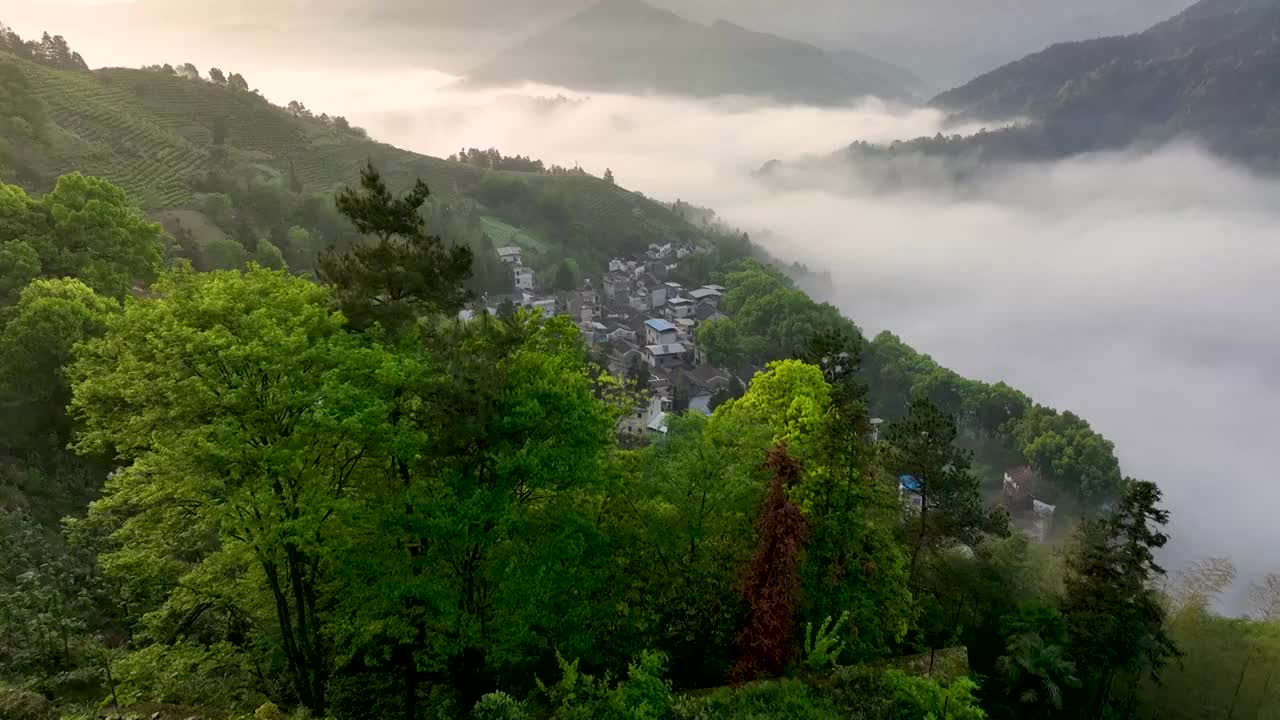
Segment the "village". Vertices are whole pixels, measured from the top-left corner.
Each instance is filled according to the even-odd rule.
[[[496,248],[497,256],[512,269],[514,294],[485,296],[485,309],[496,316],[503,304],[540,311],[546,316],[569,316],[611,374],[637,380],[645,394],[633,412],[620,419],[616,428],[621,440],[641,444],[666,432],[671,414],[688,411],[712,415],[717,394],[725,398],[733,386],[744,388],[750,379],[737,377],[732,369],[713,366],[697,344],[696,329],[703,323],[726,317],[719,309],[726,288],[712,284],[690,288],[671,280],[681,260],[701,251],[694,247],[667,243],[651,245],[641,258],[613,258],[599,288],[586,278],[579,289],[555,293],[540,291],[533,270],[524,264],[522,249],[514,246]],[[1019,466],[1006,470],[998,502],[1008,510],[1014,526],[1027,533],[1034,542],[1049,542],[1057,507],[1036,498],[1037,478],[1029,466]],[[899,494],[905,511],[919,513],[923,505],[920,481],[906,474],[899,479]],[[878,442],[884,419],[871,418],[871,439]]]
[[[712,366],[696,342],[696,330],[702,323],[725,317],[718,308],[726,288],[716,285],[687,287],[671,279],[681,260],[706,249],[675,243],[652,244],[641,257],[612,259],[598,287],[588,277],[576,291],[548,292],[537,286],[534,270],[525,264],[521,248],[512,246],[496,248],[497,256],[511,268],[514,285],[513,295],[486,295],[484,305],[488,312],[496,315],[504,304],[541,312],[546,316],[567,316],[575,323],[604,366],[613,376],[636,379],[645,393],[645,401],[618,422],[617,432],[623,440],[642,443],[652,435],[666,433],[670,414],[688,410],[710,415],[714,409],[713,399],[737,384],[743,388],[747,379],[737,378],[731,370]]]

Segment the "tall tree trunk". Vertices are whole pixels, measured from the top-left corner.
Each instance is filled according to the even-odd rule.
[[[112,697],[112,702],[117,714],[121,712],[113,676],[112,674],[110,656],[111,650],[108,648],[104,648],[103,656],[104,660],[105,677]]]
[[[921,495],[920,531],[911,557],[909,573],[909,583],[914,587],[916,577],[917,563],[924,544],[926,539],[928,505],[926,492]]]
[[[1115,678],[1116,670],[1109,670],[1106,680],[1101,689],[1101,692],[1096,700],[1093,715],[1099,720],[1104,717],[1105,711],[1108,704],[1111,690]]]
[[[1243,663],[1240,671],[1235,689],[1233,693],[1231,704],[1225,720],[1233,720],[1239,697],[1248,669],[1252,663],[1253,657],[1252,651],[1245,659]]]
[[[325,688],[326,678],[320,643],[318,622],[314,616],[315,602],[311,584],[307,578],[306,559],[296,545],[290,543],[285,546],[289,577],[293,591],[298,633],[297,643],[309,672],[306,677],[312,702],[308,707],[322,717],[325,709]]]
[[[308,678],[308,669],[304,658],[298,648],[293,627],[292,614],[289,608],[288,598],[280,581],[277,564],[270,560],[261,560],[274,601],[278,623],[281,634],[283,648],[292,678],[292,683],[300,701],[304,706],[313,709],[314,698],[311,693],[311,684]]]

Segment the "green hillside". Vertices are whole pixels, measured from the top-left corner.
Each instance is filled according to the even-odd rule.
[[[27,87],[0,94],[0,117],[14,114],[3,104],[16,104],[25,92],[38,100],[46,120],[37,148],[25,154],[22,171],[9,168],[4,178],[38,192],[47,189],[58,175],[74,171],[101,176],[125,188],[149,212],[200,207],[205,194],[229,194],[236,208],[223,228],[232,236],[249,234],[279,242],[295,224],[335,242],[314,218],[297,218],[306,198],[355,182],[359,168],[371,160],[394,186],[407,186],[418,177],[430,184],[436,204],[448,204],[471,225],[480,229],[479,217],[487,216],[565,249],[587,268],[601,268],[613,254],[639,250],[651,242],[674,239],[703,242],[706,231],[689,224],[662,205],[585,174],[553,174],[497,171],[412,153],[371,140],[339,119],[313,116],[303,108],[281,109],[255,93],[158,69],[106,69],[91,72],[59,69],[0,53],[0,72],[17,73]],[[273,215],[256,207],[264,187],[283,196],[279,202],[292,211]]]

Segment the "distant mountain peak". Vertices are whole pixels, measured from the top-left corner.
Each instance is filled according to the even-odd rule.
[[[1275,58],[1280,56],[1280,0],[1204,0],[1140,33],[1055,45],[997,69],[933,99],[933,104],[966,119],[999,119],[1025,117],[1034,120],[1034,127],[1020,132],[1018,143],[1033,138],[1045,154],[1067,154],[1189,137],[1221,153],[1261,166],[1280,165],[1280,73],[1275,72]]]
[[[881,61],[852,62],[847,55],[839,58],[803,42],[751,30],[721,19],[708,27],[641,0],[601,0],[574,16],[497,55],[468,74],[467,84],[487,86],[533,81],[583,90],[630,92],[654,92],[693,96],[744,95],[811,104],[841,104],[866,95],[894,98],[908,98],[912,92],[900,81],[911,74]]]

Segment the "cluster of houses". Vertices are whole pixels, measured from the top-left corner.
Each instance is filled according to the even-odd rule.
[[[1043,543],[1049,540],[1057,507],[1041,500],[1037,496],[1038,476],[1031,467],[1024,465],[1009,469],[1003,476],[1002,502],[1009,512],[1013,526],[1026,532],[1033,540]]]
[[[589,279],[577,290],[554,293],[540,291],[519,247],[496,248],[500,259],[512,268],[515,290],[513,296],[487,296],[485,304],[491,314],[508,301],[516,307],[541,310],[545,316],[567,316],[575,322],[589,345],[595,346],[610,374],[621,377],[637,377],[647,381],[647,401],[619,423],[619,434],[641,438],[653,433],[666,433],[669,414],[687,410],[711,414],[712,397],[729,388],[734,378],[730,370],[711,366],[696,341],[696,329],[703,323],[723,317],[718,307],[726,289],[715,284],[689,288],[672,279],[682,260],[704,250],[674,243],[653,244],[641,257],[612,259],[598,288]],[[473,311],[462,311],[465,318]]]
[[[1037,475],[1031,467],[1023,465],[1009,469],[1004,473],[1001,504],[1008,510],[1012,526],[1023,531],[1035,542],[1044,543],[1049,542],[1057,507],[1036,498],[1036,489],[1039,484]],[[920,513],[923,506],[922,485],[918,479],[910,475],[901,475],[899,479],[899,497],[906,511]]]
[[[497,248],[498,256],[513,269],[515,295],[486,297],[487,310],[495,315],[502,304],[540,310],[547,316],[569,316],[590,345],[597,346],[608,371],[618,377],[639,377],[648,386],[644,401],[618,422],[618,433],[638,439],[666,431],[669,417],[673,412],[696,411],[710,416],[713,397],[730,388],[735,378],[730,370],[712,366],[696,341],[696,329],[703,323],[725,317],[719,307],[726,288],[714,284],[688,288],[672,279],[681,261],[699,249],[669,243],[651,245],[641,258],[613,258],[599,288],[587,279],[578,290],[555,293],[540,292],[518,246]],[[1015,525],[1040,543],[1048,540],[1056,507],[1035,497],[1036,478],[1033,469],[1023,465],[1004,473],[1003,500]],[[899,478],[899,495],[906,509],[919,513],[923,505],[921,482],[908,474]],[[871,421],[871,439],[878,442],[884,421],[877,417]]]

